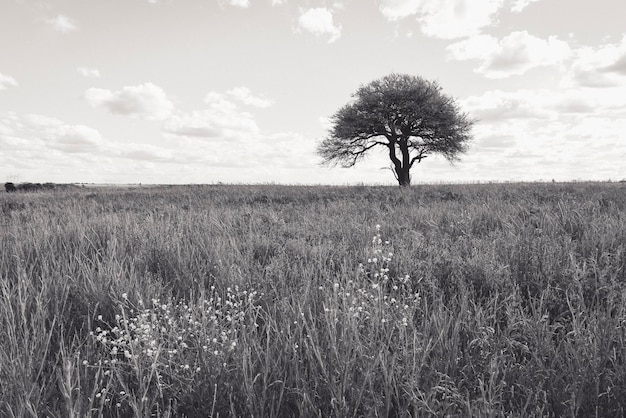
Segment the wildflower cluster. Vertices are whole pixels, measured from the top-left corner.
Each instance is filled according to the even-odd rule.
[[[376,233],[372,239],[371,244],[371,257],[368,257],[366,265],[360,264],[359,269],[360,274],[371,282],[379,283],[384,286],[390,283],[389,271],[389,267],[392,261],[394,255],[393,248],[388,240],[383,241],[380,231],[380,225],[376,225]],[[406,287],[410,284],[410,276],[406,275],[402,277],[394,278],[392,285]],[[399,290],[397,288],[393,290]]]
[[[183,392],[190,390],[201,381],[215,376],[228,365],[238,347],[238,339],[243,329],[250,325],[259,295],[256,291],[247,291],[235,286],[219,294],[213,286],[209,295],[192,304],[181,301],[153,299],[148,303],[138,299],[136,304],[131,303],[125,293],[113,324],[107,323],[98,315],[98,326],[90,333],[101,348],[102,357],[92,364],[87,361],[83,362],[86,366],[97,367],[108,380],[96,397],[112,393],[119,407],[134,392],[152,393],[153,397],[164,398],[178,396]]]
[[[376,233],[371,242],[371,246],[366,265],[360,264],[356,279],[343,283],[339,281],[333,283],[333,296],[324,309],[327,314],[335,315],[335,321],[350,319],[358,322],[361,329],[374,324],[384,324],[388,327],[398,326],[403,328],[410,325],[416,305],[420,302],[419,292],[412,291],[412,282],[409,275],[398,277],[390,277],[390,265],[393,259],[393,249],[390,242],[382,239],[380,231],[380,225],[376,225]]]

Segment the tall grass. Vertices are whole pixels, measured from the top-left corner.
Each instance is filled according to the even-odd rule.
[[[626,404],[626,190],[621,183],[416,186],[409,190],[384,187],[190,186],[129,189],[73,190],[24,194],[0,194],[0,415],[9,417],[242,416],[268,417],[309,416],[624,416]]]

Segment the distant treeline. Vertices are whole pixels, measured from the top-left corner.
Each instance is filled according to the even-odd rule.
[[[37,191],[44,191],[70,187],[70,185],[64,184],[57,184],[48,182],[46,183],[31,183],[27,182],[23,183],[18,183],[6,182],[4,186],[7,193],[22,191],[24,192]]]

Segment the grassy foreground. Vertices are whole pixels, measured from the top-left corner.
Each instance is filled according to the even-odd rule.
[[[622,183],[590,184],[415,186],[410,190],[386,187],[193,186],[0,194],[0,417],[162,416],[346,417],[489,416],[624,416],[626,412],[626,186]]]

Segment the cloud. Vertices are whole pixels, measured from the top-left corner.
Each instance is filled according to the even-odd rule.
[[[287,0],[271,0],[272,6],[276,6],[286,4],[287,2]]]
[[[324,7],[318,8],[311,8],[301,13],[301,14],[298,20],[298,27],[307,31],[318,37],[322,37],[327,38],[328,43],[332,43],[340,38],[342,27],[334,24],[332,11]]]
[[[117,157],[139,161],[160,162],[164,162],[173,161],[174,155],[171,150],[149,144],[127,143],[121,144],[112,150],[112,154]]]
[[[316,142],[296,133],[265,133],[260,130],[252,114],[241,109],[239,103],[251,102],[247,99],[254,96],[246,87],[239,87],[223,93],[213,92],[208,93],[205,98],[205,108],[189,112],[181,112],[174,115],[164,123],[163,131],[166,138],[176,142],[181,149],[194,151],[187,156],[188,164],[198,164],[214,170],[218,168],[224,172],[235,169],[246,168],[245,172],[235,173],[236,181],[257,182],[262,178],[272,181],[288,180],[294,177],[292,170],[298,171],[298,175],[302,177],[302,170],[317,170],[318,159],[315,153]],[[252,105],[258,104],[254,99]]]
[[[382,0],[379,7],[381,12],[389,21],[394,21],[413,15],[417,14],[421,6],[422,0]]]
[[[0,73],[0,90],[4,90],[9,88],[10,87],[16,87],[19,85],[18,84],[14,78],[10,76]]]
[[[518,13],[520,12],[532,3],[539,1],[540,0],[512,0],[511,12],[512,11]]]
[[[254,96],[250,90],[246,87],[235,87],[227,92],[228,95],[242,103],[250,106],[262,108],[267,108],[273,105],[274,101],[258,96]]]
[[[499,40],[489,35],[478,35],[462,41],[457,42],[447,47],[448,58],[458,60],[476,60],[480,62],[475,71],[489,78],[505,78],[514,75],[521,75],[533,68],[545,66],[553,66],[561,64],[570,57],[572,52],[568,44],[553,36],[546,40],[534,36],[525,31],[514,32]]]
[[[415,15],[421,27],[422,32],[427,36],[446,39],[460,38],[478,34],[481,29],[492,24],[495,15],[504,4],[505,0],[381,0],[380,11],[388,20],[394,21]]]
[[[581,47],[574,52],[574,58],[571,72],[567,77],[565,81],[565,85],[576,85],[590,87],[614,87],[626,84],[626,33],[618,43],[601,45],[597,47]]]
[[[14,112],[0,112],[0,146],[3,151],[0,155],[0,165],[12,173],[17,173],[26,181],[46,181],[65,182],[72,181],[107,182],[122,171],[125,176],[125,181],[145,181],[162,172],[155,169],[155,163],[169,163],[160,166],[161,170],[170,167],[172,162],[179,165],[171,171],[173,176],[189,161],[194,161],[193,157],[188,154],[197,152],[197,148],[190,150],[173,150],[156,145],[126,142],[105,141],[97,130],[84,125],[67,123],[59,119],[37,114],[20,115]],[[129,164],[128,159],[134,162]]]
[[[204,101],[212,109],[228,111],[233,111],[237,109],[237,105],[228,99],[224,94],[211,91],[205,96]]]
[[[58,119],[36,114],[20,116],[14,113],[3,114],[0,120],[0,142],[6,152],[17,151],[29,151],[41,153],[47,150],[57,150],[68,154],[97,152],[102,150],[104,143],[100,133],[89,126],[68,124]]]
[[[219,108],[229,96],[217,94],[207,94],[207,108],[196,113],[211,116],[228,127],[216,126],[221,129],[234,129],[233,137],[222,137],[209,141],[202,137],[175,135],[167,132],[162,137],[153,139],[170,142],[133,143],[131,139],[127,141],[103,139],[97,130],[87,126],[67,123],[55,118],[39,115],[20,115],[13,112],[0,112],[0,165],[9,173],[20,175],[24,181],[83,182],[108,183],[112,182],[149,183],[235,182],[256,183],[260,181],[281,182],[307,181],[311,176],[311,172],[319,169],[315,151],[316,141],[295,133],[260,133],[251,117],[240,111],[232,101],[226,109]],[[237,123],[236,120],[252,120],[252,125]],[[235,118],[226,123],[223,118],[227,113]],[[327,175],[328,179],[337,181],[336,175]]]
[[[595,47],[585,46],[577,48],[570,47],[568,43],[555,36],[551,36],[545,39],[534,36],[525,31],[515,31],[501,39],[485,34],[477,35],[450,45],[446,48],[448,59],[477,61],[478,63],[474,71],[488,78],[500,79],[523,74],[537,67],[556,67],[563,73],[561,85],[565,87],[585,87],[596,88],[613,87],[626,85],[626,34],[619,42],[600,45]]]
[[[97,68],[77,67],[77,72],[82,76],[86,78],[100,78],[101,76],[100,72]]]
[[[170,116],[173,110],[174,106],[162,88],[151,83],[145,83],[137,86],[126,86],[122,90],[113,92],[107,89],[93,88],[88,89],[85,93],[85,97],[88,103],[94,107],[103,107],[113,114],[117,114],[156,120],[165,119]]]
[[[248,8],[250,4],[250,0],[220,0],[220,4],[226,4],[242,8]]]
[[[51,142],[51,146],[65,152],[73,153],[98,151],[103,143],[102,138],[98,131],[92,128],[82,125],[65,125],[65,124],[58,127],[54,133],[54,138]]]
[[[236,139],[244,136],[257,134],[259,130],[255,120],[250,113],[239,110],[236,104],[230,101],[222,94],[214,92],[210,92],[205,98],[205,102],[208,106],[207,108],[190,112],[175,114],[166,121],[163,128],[165,132],[179,136],[220,139]]]
[[[566,180],[577,179],[603,179],[623,177],[620,168],[626,155],[626,143],[623,139],[623,132],[626,128],[626,86],[609,90],[582,87],[572,88],[504,91],[496,90],[460,100],[461,107],[472,116],[479,119],[474,128],[475,139],[468,154],[466,163],[472,165],[480,176],[489,171],[503,170],[517,180],[558,179]],[[502,178],[499,172],[494,177]]]
[[[101,150],[103,143],[102,137],[98,131],[90,127],[83,125],[73,125],[65,123],[58,119],[40,115],[33,114],[22,117],[22,128],[21,133],[27,138],[31,137],[35,135],[41,139],[46,147],[59,150],[68,153],[84,153],[93,152]]]
[[[60,14],[54,18],[49,18],[46,22],[55,30],[62,33],[68,33],[73,32],[78,30],[78,27],[73,19],[61,14]]]
[[[257,131],[256,123],[248,114],[235,114],[213,109],[206,109],[175,115],[167,120],[164,126],[164,130],[169,133],[182,136],[209,138],[220,138],[220,139],[232,137],[239,133],[247,131],[253,132]]]
[[[283,133],[269,134],[263,135],[251,145],[247,159],[249,161],[255,161],[260,165],[271,171],[277,169],[291,169],[306,170],[310,171],[319,165],[319,159],[315,152],[316,143],[296,133],[285,132]],[[294,144],[300,144],[295,147]]]
[[[480,137],[473,146],[474,149],[477,148],[481,150],[481,152],[499,152],[514,147],[516,144],[516,140],[514,136],[510,135],[500,135],[492,133],[488,135]]]
[[[624,52],[624,54],[620,57],[612,64],[606,67],[605,70],[607,72],[611,72],[616,74],[625,75],[626,75],[626,52]]]
[[[580,88],[576,89],[568,88],[560,90],[548,89],[531,90],[525,89],[510,91],[492,90],[476,96],[471,96],[460,100],[462,108],[483,123],[508,123],[513,120],[520,119],[541,119],[554,121],[566,117],[580,118],[580,116],[602,115],[606,117],[624,117],[626,105],[626,87],[620,89],[616,89],[610,93],[603,90]]]
[[[531,90],[520,90],[512,92],[508,92],[500,90],[492,90],[478,96],[472,96],[461,100],[462,108],[476,118],[481,122],[494,122],[515,119],[543,119],[550,118],[554,112],[547,112],[544,103],[539,103],[542,95]]]

